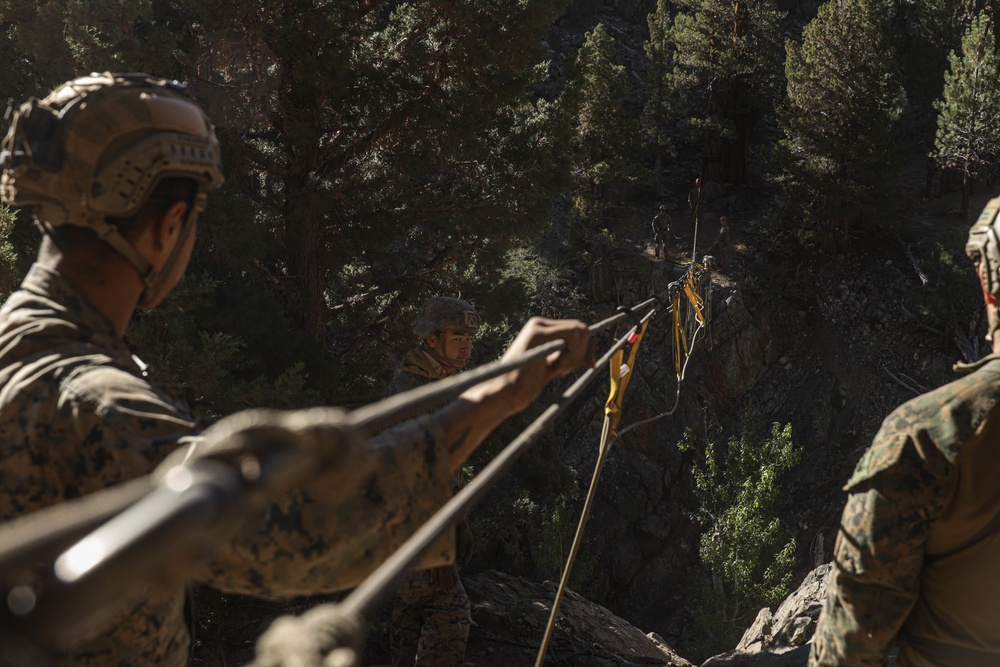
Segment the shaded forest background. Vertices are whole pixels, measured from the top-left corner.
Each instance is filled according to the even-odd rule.
[[[6,65],[0,95],[18,102],[88,71],[143,71],[184,81],[217,125],[228,182],[209,202],[188,276],[163,306],[136,318],[127,341],[163,381],[196,381],[205,421],[248,407],[356,406],[378,399],[401,355],[415,342],[408,330],[417,305],[438,293],[459,296],[476,304],[486,324],[477,340],[475,363],[494,360],[523,321],[532,315],[592,318],[622,303],[623,293],[597,285],[595,267],[615,256],[642,256],[647,250],[651,214],[665,202],[676,218],[687,216],[686,192],[699,176],[756,205],[756,243],[743,247],[750,286],[786,292],[804,288],[789,276],[799,267],[909,238],[913,203],[890,195],[915,162],[931,190],[951,187],[962,194],[957,220],[968,214],[970,197],[992,185],[1000,143],[1000,83],[996,66],[995,3],[991,0],[833,0],[823,5],[791,0],[487,0],[481,1],[157,0],[100,2],[1,0],[0,51]],[[519,469],[487,519],[479,566],[500,565],[528,577],[551,578],[558,573],[560,536],[572,528],[581,471],[563,456],[567,443],[553,435]],[[27,214],[1,209],[0,292],[14,290],[34,255],[38,239]],[[955,306],[928,305],[925,322],[944,330],[954,326]],[[511,424],[470,463],[470,473],[498,449]],[[964,304],[975,306],[975,283],[956,279]],[[943,256],[947,274],[963,240],[955,236]],[[730,433],[743,433],[739,415],[722,415]],[[225,600],[210,600],[214,614],[225,614]],[[595,586],[587,593],[601,601],[608,593]]]

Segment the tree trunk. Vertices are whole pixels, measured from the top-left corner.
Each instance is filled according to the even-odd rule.
[[[728,150],[724,157],[724,167],[726,171],[726,182],[738,185],[746,185],[749,175],[749,154],[754,134],[760,115],[756,112],[749,112],[738,115],[734,120],[737,132],[736,140],[728,144]]]
[[[703,179],[707,181],[722,182],[724,175],[722,167],[723,142],[721,138],[715,135],[706,135],[704,153],[701,174]]]
[[[707,180],[738,185],[745,185],[748,179],[749,171],[748,167],[750,146],[759,116],[755,111],[738,115],[733,118],[737,133],[735,140],[727,141],[715,135],[707,136],[705,142],[705,156],[703,166],[703,172]]]
[[[308,179],[301,175],[291,175],[286,184],[289,193],[287,235],[287,252],[289,272],[293,287],[291,293],[285,292],[292,306],[293,315],[307,335],[321,345],[325,344],[326,325],[323,277],[319,259],[323,221],[321,216],[309,210],[307,203],[309,194],[306,188]]]
[[[654,149],[654,191],[658,197],[662,195],[662,166],[663,150],[661,146],[656,145]]]
[[[970,176],[967,170],[963,174],[962,193],[960,211],[960,215],[963,219],[967,219],[969,205],[970,183]]]

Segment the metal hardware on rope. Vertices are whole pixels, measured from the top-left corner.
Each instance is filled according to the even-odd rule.
[[[626,335],[595,363],[594,369],[588,369],[552,404],[503,450],[467,485],[447,503],[402,546],[347,597],[340,605],[348,612],[369,616],[390,596],[419,558],[445,530],[449,529],[462,514],[475,507],[503,474],[507,472],[534,443],[549,424],[562,414],[596,376],[597,369],[608,362],[612,355],[627,344]]]

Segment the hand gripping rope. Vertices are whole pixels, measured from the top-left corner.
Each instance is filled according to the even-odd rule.
[[[0,582],[6,603],[0,606],[0,641],[12,640],[33,648],[32,665],[43,651],[57,650],[75,637],[102,624],[125,604],[121,593],[163,576],[164,570],[181,572],[259,511],[264,504],[336,464],[336,443],[355,442],[425,412],[475,385],[564,349],[564,341],[551,341],[513,359],[493,363],[350,412],[330,408],[288,412],[253,410],[228,417],[206,431],[197,455],[158,468],[158,473],[20,518],[0,526]],[[317,607],[301,617],[280,619],[259,641],[256,667],[293,664],[355,664],[364,635],[365,620],[392,595],[425,551],[464,514],[475,506],[543,433],[581,395],[605,363],[610,365],[612,390],[607,402],[605,431],[587,510],[612,439],[640,425],[636,423],[617,432],[625,390],[635,370],[636,354],[651,318],[668,303],[673,311],[700,302],[685,290],[687,301],[680,302],[680,292],[693,284],[686,278],[659,295],[589,327],[594,334],[626,319],[636,324],[611,346],[592,369],[586,370],[507,447],[339,605]],[[18,582],[16,573],[54,562],[62,580],[40,595]],[[690,336],[692,345],[704,325],[704,312],[698,311],[699,328]],[[288,652],[305,652],[315,658],[290,658]],[[6,663],[0,657],[0,667],[21,667],[18,663]],[[683,369],[690,354],[685,340]],[[623,364],[625,346],[632,345],[627,361]],[[306,631],[311,641],[293,636]],[[694,264],[688,273],[703,270]],[[675,312],[675,338],[679,320]]]

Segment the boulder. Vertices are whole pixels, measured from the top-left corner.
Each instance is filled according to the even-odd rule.
[[[679,656],[654,633],[646,634],[607,609],[567,589],[564,594],[547,656],[546,663],[581,667],[599,665],[617,666],[660,665],[668,667],[694,667],[690,662]],[[498,571],[489,571],[462,578],[472,604],[473,628],[470,637],[470,644],[492,640],[536,649],[541,644],[557,588],[557,582],[533,583]]]
[[[804,578],[798,589],[782,602],[773,614],[769,608],[761,609],[755,621],[747,630],[734,650],[709,659],[700,667],[805,667],[808,661],[809,649],[808,643],[814,634],[818,617],[826,594],[828,577],[831,567],[829,563],[817,567]]]

